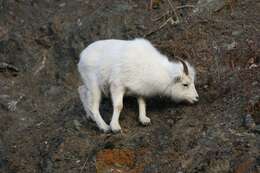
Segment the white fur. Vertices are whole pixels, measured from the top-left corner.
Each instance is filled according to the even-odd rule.
[[[139,107],[139,119],[141,123],[145,125],[150,123],[152,121],[146,116],[145,103],[144,98],[159,95],[169,96],[176,101],[181,101],[185,100],[192,103],[198,100],[198,95],[194,85],[195,75],[194,69],[186,62],[189,71],[189,75],[185,75],[183,71],[183,65],[179,62],[170,62],[167,57],[163,55],[152,46],[150,42],[144,39],[135,39],[130,41],[118,40],[107,40],[97,41],[89,45],[80,55],[80,61],[78,65],[78,69],[85,86],[79,87],[79,93],[85,109],[89,115],[97,124],[100,129],[106,132],[111,128],[113,132],[120,131],[119,116],[123,106],[123,96],[126,94],[137,95]],[[107,125],[102,118],[99,112],[99,106],[101,99],[102,93],[107,96],[110,94],[113,102],[113,114],[110,126]],[[183,84],[188,84],[188,87],[183,86]]]

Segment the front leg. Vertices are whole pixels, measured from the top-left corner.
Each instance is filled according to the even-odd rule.
[[[143,125],[147,125],[151,123],[151,122],[150,118],[146,116],[146,106],[145,101],[143,97],[138,97],[137,101],[138,99],[139,111],[139,120]]]
[[[119,123],[119,118],[121,111],[123,107],[123,101],[124,89],[119,86],[115,85],[111,85],[111,86],[110,90],[113,104],[113,112],[112,119],[110,123],[111,130],[115,133],[119,132],[121,131],[121,127]]]

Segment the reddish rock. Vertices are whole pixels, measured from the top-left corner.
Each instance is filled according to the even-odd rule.
[[[234,173],[257,173],[257,171],[255,165],[255,159],[251,158],[249,159],[244,161],[238,164],[236,168],[235,169]]]

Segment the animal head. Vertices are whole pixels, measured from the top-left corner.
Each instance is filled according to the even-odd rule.
[[[171,91],[171,95],[173,100],[177,102],[183,102],[181,101],[192,103],[198,102],[199,98],[198,94],[196,90],[194,82],[195,80],[195,71],[193,67],[188,63],[187,62],[180,59],[179,58],[179,62],[182,66],[181,71],[179,74],[180,75],[175,76],[172,82]]]

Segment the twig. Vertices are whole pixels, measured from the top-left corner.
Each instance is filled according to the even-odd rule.
[[[173,18],[171,17],[167,19],[159,28],[159,29],[163,28],[169,21],[172,25],[177,24],[178,24],[178,21],[173,20]]]
[[[145,37],[150,35],[160,30],[165,26],[166,26],[167,23],[170,22],[172,26],[173,25],[180,23],[179,22],[179,20],[175,20],[171,17],[170,17],[161,25],[160,26],[160,27],[156,29],[151,31],[146,34],[142,35]]]
[[[151,20],[154,21],[152,22],[157,21],[166,16],[170,14],[172,12],[169,10],[167,10],[167,12],[163,14],[162,15],[157,17]]]
[[[150,0],[148,7],[149,10],[152,10],[153,4],[153,0]]]
[[[170,10],[167,10],[166,13],[165,13],[160,16],[153,19],[151,20],[153,21],[157,21],[166,16],[172,13],[174,11]],[[192,5],[186,4],[188,5],[178,6],[175,8],[178,10],[185,8],[196,8],[194,7],[196,6]]]
[[[165,22],[158,28],[161,28],[165,26],[169,21],[172,25],[177,24],[180,22],[179,17],[174,6],[173,5],[170,0],[168,0],[169,3],[171,7],[171,10],[169,10],[164,14],[162,16],[155,18],[157,19],[152,19],[152,21],[157,21],[164,17],[168,15],[171,15],[166,21],[167,22]],[[174,20],[172,15],[171,14],[173,13],[175,16],[176,20]],[[184,6],[180,7],[183,8],[184,8]]]
[[[21,95],[16,101],[14,100],[9,102],[8,105],[8,109],[12,112],[14,112],[15,111],[17,107],[16,106],[24,97],[24,95]]]
[[[143,35],[143,37],[146,37],[151,35],[156,32],[160,30],[160,28],[157,28],[157,29],[149,31],[149,32]]]
[[[86,166],[86,164],[88,160],[88,158],[87,158],[84,163],[82,167],[81,168],[80,173],[82,173]]]
[[[179,23],[179,17],[177,13],[175,8],[171,2],[171,0],[168,0],[168,4],[169,3],[174,14],[176,18],[176,23]]]
[[[171,16],[167,18],[166,21],[161,24],[159,28],[156,29],[151,31],[144,35],[144,36],[148,36],[160,30],[169,23],[172,25],[176,25],[180,23],[179,17],[176,11],[183,8],[196,8],[192,5],[188,5],[178,6],[175,8],[170,0],[168,0],[168,2],[171,8],[171,10],[167,10],[164,14],[154,19],[152,19],[153,23],[155,21],[157,21],[167,16],[168,15],[169,15]],[[175,21],[172,15],[172,14],[174,14],[174,15],[176,19]]]
[[[219,60],[219,55],[220,51],[218,46],[217,45],[215,41],[214,40],[212,44],[214,51],[215,49],[216,56],[213,55],[215,62],[217,70],[216,68],[217,71],[218,79],[220,82],[221,76],[220,75]]]
[[[45,67],[46,59],[47,59],[45,55],[44,54],[43,59],[39,68],[35,71],[34,76],[35,76]]]
[[[95,155],[96,155],[96,153],[100,150],[105,148],[103,147],[107,144],[105,143],[102,143],[98,144],[99,145],[93,147],[92,151],[88,154],[88,156],[85,160],[84,164],[83,165],[80,169],[81,169],[80,172],[81,173],[83,173],[83,171],[86,167],[88,160],[89,162],[91,158]]]
[[[177,6],[176,9],[178,10],[184,8],[195,8],[195,6],[193,5],[186,4],[188,5]]]

